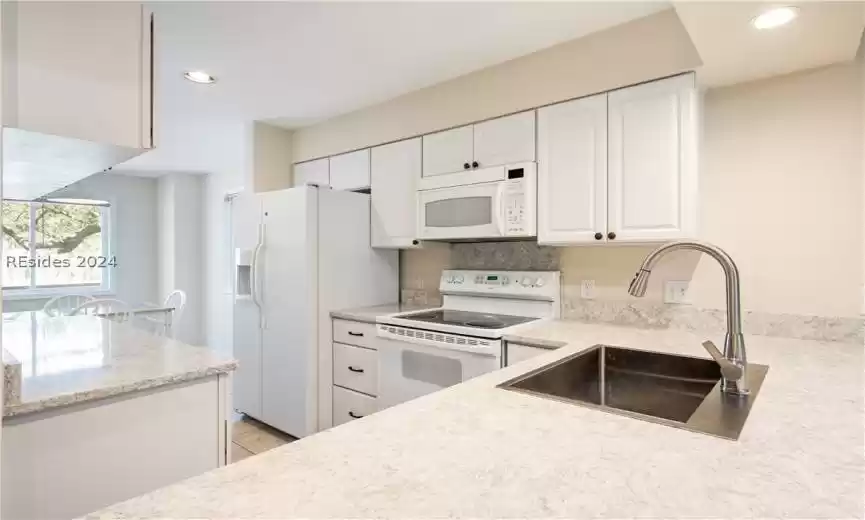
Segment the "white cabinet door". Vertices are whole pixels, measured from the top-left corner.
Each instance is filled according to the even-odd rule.
[[[542,244],[561,244],[605,241],[607,220],[607,98],[606,93],[538,109],[538,242]]]
[[[476,168],[481,168],[530,161],[535,161],[535,111],[528,111],[475,124],[473,128],[474,140],[474,148],[473,159],[477,164]]]
[[[330,186],[330,167],[328,158],[321,159],[295,164],[293,170],[293,186],[300,186],[310,184],[315,184],[321,186]]]
[[[609,94],[609,161],[608,230],[617,241],[654,241],[690,237],[695,233],[697,192],[696,185],[696,96],[693,73],[615,91]]]
[[[366,149],[330,157],[329,169],[330,171],[330,184],[333,189],[340,190],[352,190],[365,189],[370,187],[370,149]]]
[[[473,160],[473,127],[470,125],[428,135],[422,136],[423,148],[423,176],[426,177],[447,174],[466,170],[471,168],[471,164]]]
[[[551,351],[549,349],[507,342],[505,347],[507,354],[507,362],[506,366],[511,366],[520,362]]]
[[[3,44],[4,78],[4,102],[3,125],[40,133],[138,149],[152,147],[151,137],[152,121],[151,16],[139,2],[3,2],[4,39]]]
[[[417,246],[417,185],[421,175],[421,137],[372,148],[371,155],[371,246],[379,248],[405,248]]]

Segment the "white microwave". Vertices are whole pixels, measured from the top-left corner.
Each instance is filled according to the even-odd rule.
[[[473,179],[486,179],[481,182],[418,191],[418,226],[420,238],[427,240],[533,237],[537,235],[536,222],[537,178],[536,165],[533,161],[518,164],[487,168],[473,172]]]

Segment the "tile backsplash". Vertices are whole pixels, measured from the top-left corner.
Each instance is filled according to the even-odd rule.
[[[567,319],[653,328],[680,328],[716,332],[725,330],[725,314],[723,310],[698,304],[668,304],[663,301],[664,281],[690,281],[700,259],[699,253],[684,251],[671,254],[655,268],[645,298],[634,298],[627,293],[627,287],[635,271],[654,246],[580,247],[559,248],[542,246],[530,241],[436,244],[433,248],[401,251],[401,300],[405,303],[437,305],[441,303],[441,295],[438,290],[439,279],[442,269],[560,270],[563,284],[562,317]],[[780,313],[745,311],[743,317],[745,333],[754,334],[835,341],[864,341],[865,335],[862,318],[808,316]],[[583,280],[593,280],[595,288],[594,298],[582,298],[580,287]],[[723,292],[703,296],[702,300],[713,299],[723,301]],[[720,277],[716,286],[713,290],[723,291],[723,282]]]

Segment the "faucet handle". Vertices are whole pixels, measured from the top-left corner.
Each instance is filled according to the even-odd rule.
[[[743,375],[743,368],[733,363],[723,356],[722,354],[712,341],[707,340],[702,343],[702,345],[720,367],[723,377],[729,380],[739,380]]]

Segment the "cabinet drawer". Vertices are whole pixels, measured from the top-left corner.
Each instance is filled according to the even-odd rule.
[[[334,426],[336,426],[373,413],[376,411],[376,399],[372,397],[339,387],[333,387],[333,414],[332,421]]]
[[[333,343],[333,384],[371,395],[377,395],[377,359],[378,353],[374,350],[337,343]]]
[[[333,341],[335,342],[375,349],[375,344],[376,330],[373,324],[342,320],[333,320]]]

